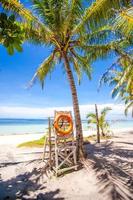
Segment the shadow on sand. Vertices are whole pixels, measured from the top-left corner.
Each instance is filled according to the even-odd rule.
[[[121,147],[121,148],[113,146],[113,142],[105,142],[101,144],[90,144],[86,145],[87,153],[88,151],[88,159],[87,163],[89,168],[91,166],[98,180],[98,184],[99,192],[103,194],[103,199],[108,200],[132,200],[133,198],[133,173],[132,175],[133,169],[133,162],[130,161],[133,157],[133,151],[129,149],[124,149],[124,143]]]
[[[60,193],[60,190],[58,189],[54,190],[56,191],[45,192],[46,187],[45,186],[45,182],[43,181],[39,181],[43,178],[42,177],[41,169],[34,168],[32,171],[33,172],[28,172],[17,176],[7,181],[2,181],[4,180],[0,179],[0,200],[40,200],[48,200],[46,199],[55,200],[61,200],[65,199],[60,197],[61,198],[55,197],[55,196]]]
[[[103,142],[100,144],[86,144],[85,146],[87,150],[88,154],[87,167],[94,172],[94,174],[97,178],[97,183],[98,193],[100,193],[103,200],[133,200],[133,161],[132,163],[133,155],[133,151],[131,150],[132,144],[125,142],[117,141],[117,146],[112,142],[107,142]],[[0,200],[16,200],[14,199],[21,200],[63,200],[64,198],[60,197],[60,189],[55,189],[57,190],[47,192],[46,183],[42,176],[42,168],[35,167],[31,172],[18,173],[19,175],[6,181],[0,178]],[[2,167],[8,167],[3,164]],[[29,162],[30,165],[34,160]],[[18,162],[19,166],[22,164]],[[90,174],[85,174],[88,175]]]

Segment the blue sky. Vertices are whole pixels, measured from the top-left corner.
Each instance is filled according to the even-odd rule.
[[[26,88],[37,68],[43,60],[48,56],[50,52],[48,48],[45,47],[35,46],[27,43],[23,45],[23,52],[21,53],[16,52],[13,56],[9,56],[5,48],[1,46],[0,47],[1,56],[0,63],[0,117],[32,117],[32,112],[34,117],[43,117],[44,110],[41,114],[41,109],[45,109],[46,110],[50,108],[53,110],[57,107],[64,107],[68,107],[72,106],[71,92],[70,91],[69,84],[67,80],[66,75],[61,65],[57,65],[53,73],[46,78],[44,89],[42,90],[39,80],[34,84],[32,88],[28,89]],[[110,94],[111,90],[109,87],[105,86],[101,88],[100,92],[97,92],[98,84],[100,78],[107,68],[112,62],[116,58],[109,58],[105,60],[100,60],[94,63],[93,66],[92,79],[91,81],[84,75],[80,85],[77,84],[77,78],[74,73],[79,99],[80,105],[85,106],[91,105],[92,107],[94,103],[101,105],[107,105],[109,104],[114,105],[114,99],[113,101]],[[33,109],[30,116],[28,109]],[[24,113],[24,108],[26,108]],[[17,112],[14,111],[17,109]],[[37,111],[38,108],[40,111]],[[44,118],[46,114],[45,112]]]
[[[57,65],[51,76],[48,76],[45,82],[44,90],[42,90],[39,81],[31,88],[29,89],[26,88],[28,84],[35,72],[37,68],[46,57],[50,54],[50,50],[46,47],[36,46],[26,43],[23,46],[23,52],[21,53],[16,52],[13,56],[9,56],[6,50],[3,46],[0,46],[0,109],[0,117],[32,117],[32,112],[34,117],[40,117],[44,115],[41,114],[41,110],[37,111],[37,109],[47,109],[52,108],[53,111],[57,107],[68,107],[72,106],[71,94],[68,81],[64,72],[62,65]],[[85,106],[92,105],[96,103],[100,105],[107,105],[109,104],[114,105],[114,99],[113,101],[110,94],[111,90],[109,87],[105,86],[101,88],[100,92],[97,92],[98,84],[100,77],[116,58],[108,58],[108,59],[96,61],[93,65],[92,79],[90,82],[84,74],[80,87],[77,83],[77,78],[74,73],[74,75],[77,87],[79,102],[80,105]],[[29,111],[26,112],[27,108],[33,109],[30,116],[28,114]],[[122,115],[122,111],[118,113]],[[25,107],[25,112],[22,112],[24,109]],[[116,102],[119,104],[122,102]],[[117,115],[117,109],[116,110]],[[17,112],[14,111],[17,110]]]
[[[0,66],[0,89],[1,93],[0,96],[1,102],[0,100],[0,105],[17,106],[30,106],[34,107],[38,106],[42,107],[46,106],[71,106],[71,94],[68,81],[62,65],[57,65],[55,69],[52,74],[47,77],[43,91],[40,84],[38,80],[35,84],[34,84],[32,88],[28,89],[26,87],[34,74],[37,68],[43,60],[48,56],[50,52],[48,48],[36,46],[28,44],[25,44],[23,48],[23,53],[18,53],[16,52],[13,56],[9,56],[6,51],[4,47],[0,46],[1,57]],[[80,104],[97,103],[108,103],[112,101],[110,94],[110,88],[106,87],[101,88],[101,92],[97,92],[98,82],[101,76],[105,71],[105,70],[111,63],[113,59],[108,59],[104,61],[97,61],[93,66],[92,80],[91,81],[84,75],[80,85],[79,86],[77,82],[77,78],[75,75],[75,80],[77,84],[77,88]]]

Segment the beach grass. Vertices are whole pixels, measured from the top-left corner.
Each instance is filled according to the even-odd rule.
[[[18,145],[18,147],[32,147],[30,148],[35,147],[43,147],[45,141],[45,137],[47,136],[42,136],[44,137],[39,138],[41,139],[29,141],[28,142],[24,142]],[[83,138],[84,142],[84,144],[88,143],[92,141],[96,141],[97,139],[96,135],[91,135]],[[113,137],[111,136],[103,136],[105,137],[101,136],[100,137],[101,140],[110,139]],[[70,138],[65,141],[70,142],[73,140]]]
[[[45,136],[41,137],[40,139],[36,140],[28,141],[29,142],[24,142],[18,145],[18,147],[43,147],[45,139]]]

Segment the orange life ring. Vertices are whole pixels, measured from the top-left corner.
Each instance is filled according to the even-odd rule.
[[[59,115],[58,115],[55,120],[54,125],[54,127],[59,135],[64,136],[68,135],[68,134],[72,133],[73,129],[73,123],[72,119],[69,115],[63,114]],[[59,125],[60,120],[66,120],[69,124],[68,128],[66,129],[68,130],[63,130]]]

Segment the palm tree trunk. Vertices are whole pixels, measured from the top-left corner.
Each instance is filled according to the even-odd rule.
[[[104,138],[105,134],[102,126],[101,129],[101,133]]]
[[[97,142],[100,143],[100,133],[99,122],[98,111],[96,103],[95,105],[95,110],[96,114],[97,128]]]
[[[64,51],[63,55],[65,67],[67,75],[71,90],[72,94],[73,107],[74,111],[75,122],[76,130],[76,144],[77,154],[77,158],[78,160],[84,157],[83,142],[82,126],[81,121],[80,113],[79,108],[78,98],[75,84],[74,79],[70,66],[69,61],[65,52]]]

